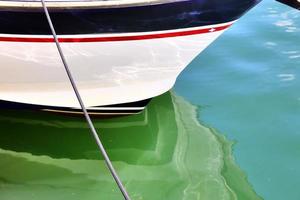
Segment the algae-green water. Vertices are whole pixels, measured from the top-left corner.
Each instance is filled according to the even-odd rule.
[[[178,79],[173,92],[154,98],[145,111],[137,115],[110,119],[94,119],[95,125],[114,165],[133,200],[200,200],[247,199],[294,200],[300,199],[299,187],[300,183],[300,134],[299,112],[300,108],[299,80],[300,70],[300,13],[270,0],[265,0],[237,23],[191,63]],[[98,151],[85,122],[82,118],[65,116],[42,112],[7,110],[0,110],[0,200],[80,200],[116,200],[122,198]]]
[[[133,199],[184,199],[188,200],[197,199],[260,199],[247,181],[246,176],[235,163],[231,153],[232,143],[212,129],[201,125],[197,119],[196,108],[180,97],[170,93],[167,93],[154,99],[142,114],[127,117],[94,121],[96,128],[100,131],[100,135],[111,159],[120,176]],[[84,120],[45,113],[13,111],[9,111],[1,111],[0,120],[0,200],[10,200],[59,199],[64,200],[85,199],[89,200],[104,199],[123,199],[106,167],[90,135]]]

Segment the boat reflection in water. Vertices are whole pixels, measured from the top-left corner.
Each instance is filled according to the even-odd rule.
[[[133,199],[200,199],[231,199],[235,197],[245,197],[249,199],[255,199],[259,198],[245,179],[245,176],[234,163],[231,157],[231,143],[210,129],[199,124],[196,117],[196,109],[181,98],[171,93],[167,93],[154,99],[143,113],[122,118],[104,119],[95,119],[94,123],[113,162]],[[90,135],[84,119],[63,116],[54,114],[28,111],[1,110],[0,117],[0,200],[16,199],[29,200],[38,199],[84,199],[88,200],[101,199],[123,199],[120,194],[99,153]]]

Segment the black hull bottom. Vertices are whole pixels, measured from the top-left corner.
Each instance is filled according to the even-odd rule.
[[[127,103],[102,106],[89,107],[87,110],[90,115],[95,116],[103,117],[118,116],[128,115],[135,114],[139,113],[144,110],[147,105],[150,101],[152,99],[148,99],[140,101]],[[51,106],[46,106],[29,104],[14,102],[0,100],[0,109],[3,110],[30,110],[55,113],[66,115],[82,115],[83,113],[80,108],[59,107]]]

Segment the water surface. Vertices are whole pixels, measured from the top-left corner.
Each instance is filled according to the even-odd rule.
[[[231,143],[215,131],[200,124],[196,117],[196,108],[174,94],[166,93],[165,95],[155,98],[142,114],[127,117],[104,120],[94,119],[96,128],[100,131],[102,140],[132,199],[168,199],[172,200],[213,199],[260,199],[247,181],[245,175],[234,162],[231,153]],[[2,111],[0,115],[0,200],[69,199],[123,199],[107,169],[90,135],[85,122],[79,118],[74,118],[45,113],[28,111]]]
[[[265,0],[237,23],[193,62],[180,77],[176,86],[176,91],[181,95],[200,108],[201,115],[199,119],[209,126],[217,128],[219,132],[223,133],[230,139],[236,141],[234,148],[234,156],[238,165],[245,171],[256,192],[265,199],[276,200],[286,199],[293,200],[300,199],[299,187],[300,183],[300,96],[300,12],[271,0]]]

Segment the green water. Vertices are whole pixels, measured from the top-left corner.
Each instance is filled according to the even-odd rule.
[[[168,93],[153,100],[144,112],[138,115],[120,118],[102,120],[94,119],[95,124],[112,160],[132,198],[137,200],[142,199],[167,199],[174,200],[213,199],[217,200],[228,199],[260,199],[247,181],[245,175],[235,163],[231,153],[231,147],[232,143],[214,130],[199,124],[196,115],[196,108],[175,94]],[[88,200],[105,199],[123,199],[106,168],[87,129],[85,122],[80,119],[38,112],[2,111],[0,115],[0,200],[71,199],[84,199]]]

